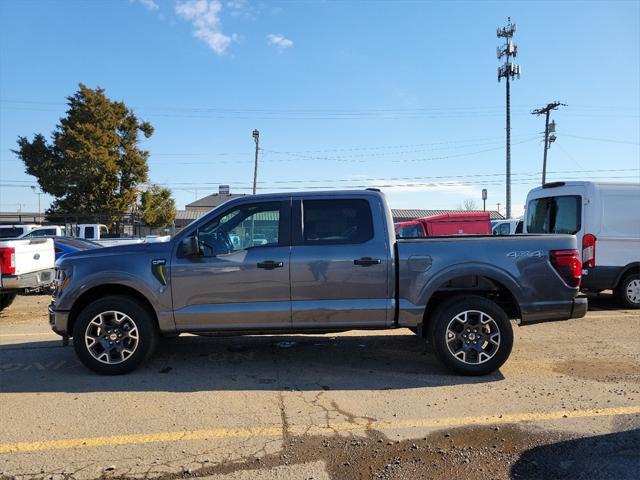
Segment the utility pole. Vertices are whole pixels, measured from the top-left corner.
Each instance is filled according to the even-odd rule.
[[[500,207],[501,203],[498,202],[497,205],[497,212],[500,213]]]
[[[486,207],[487,193],[487,189],[482,189],[483,210],[483,212],[486,212]]]
[[[516,25],[510,22],[512,18],[508,17],[508,22],[507,26],[497,28],[497,38],[505,38],[506,43],[502,46],[497,46],[497,57],[499,60],[505,57],[505,61],[498,69],[498,81],[505,77],[506,83],[506,217],[511,219],[511,162],[510,139],[510,79],[515,77],[520,78],[520,65],[511,63],[511,57],[516,57],[517,53],[517,47],[512,41],[513,34],[516,32]]]
[[[560,106],[568,106],[558,101],[556,101],[548,104],[544,107],[539,108],[532,111],[531,114],[536,115],[545,115],[544,150],[543,159],[542,182],[543,186],[546,182],[547,152],[551,144],[556,140],[555,131],[555,121],[549,122],[550,118],[550,112],[556,109]]]
[[[253,138],[255,143],[255,160],[254,165],[253,188],[253,194],[256,195],[257,179],[258,164],[259,142],[259,131],[255,128],[252,133]]]

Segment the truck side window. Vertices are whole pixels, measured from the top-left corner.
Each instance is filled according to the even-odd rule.
[[[515,231],[515,234],[519,234],[523,233],[523,221],[519,221],[517,224]]]
[[[501,223],[498,227],[498,235],[509,235],[510,233],[510,225],[507,221],[507,223]]]
[[[303,200],[303,245],[356,244],[364,243],[373,238],[373,220],[368,201],[359,199],[353,200]]]
[[[95,238],[94,227],[92,226],[87,226],[89,227],[85,227],[85,238],[91,239]]]
[[[233,209],[214,219],[199,229],[199,240],[204,256],[214,256],[255,247],[270,246],[275,246],[279,245],[280,214],[281,202],[267,202],[258,204],[243,205]]]

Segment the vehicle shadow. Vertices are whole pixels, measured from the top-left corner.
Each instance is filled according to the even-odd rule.
[[[625,431],[564,441],[533,448],[522,453],[519,459],[511,468],[511,479],[517,479],[605,479],[613,479],[620,480],[637,478],[640,471],[640,429]]]
[[[275,391],[282,390],[368,390],[405,389],[498,381],[505,378],[498,372],[482,377],[466,377],[453,374],[440,365],[418,336],[407,334],[352,336],[300,335],[226,337],[208,337],[186,336],[162,340],[154,356],[142,367],[127,375],[113,377],[96,375],[80,364],[72,347],[62,347],[60,341],[31,342],[0,346],[0,392],[75,392],[162,391],[171,392],[255,390]]]
[[[623,308],[618,304],[616,299],[613,294],[609,292],[610,293],[591,294],[581,295],[588,299],[588,311],[606,311],[623,310]]]

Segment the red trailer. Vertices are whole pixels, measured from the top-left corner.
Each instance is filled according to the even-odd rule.
[[[421,238],[433,236],[460,235],[491,235],[491,230],[490,217],[488,212],[463,212],[459,213],[448,213],[422,218],[407,222],[400,222],[395,225],[395,229],[396,233],[399,238]]]

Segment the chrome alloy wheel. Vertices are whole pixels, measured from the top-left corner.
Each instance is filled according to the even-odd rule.
[[[634,279],[626,285],[625,293],[627,298],[631,303],[636,304],[640,304],[640,279]]]
[[[138,329],[136,324],[129,316],[121,312],[115,311],[105,311],[95,316],[88,324],[85,333],[85,344],[87,349],[93,358],[104,364],[118,364],[123,362],[133,355],[137,348],[139,343]]]
[[[500,331],[497,324],[493,318],[482,311],[468,310],[458,314],[448,323],[446,331],[446,342],[449,352],[459,360],[466,364],[477,365],[489,361],[497,352],[500,346]]]

